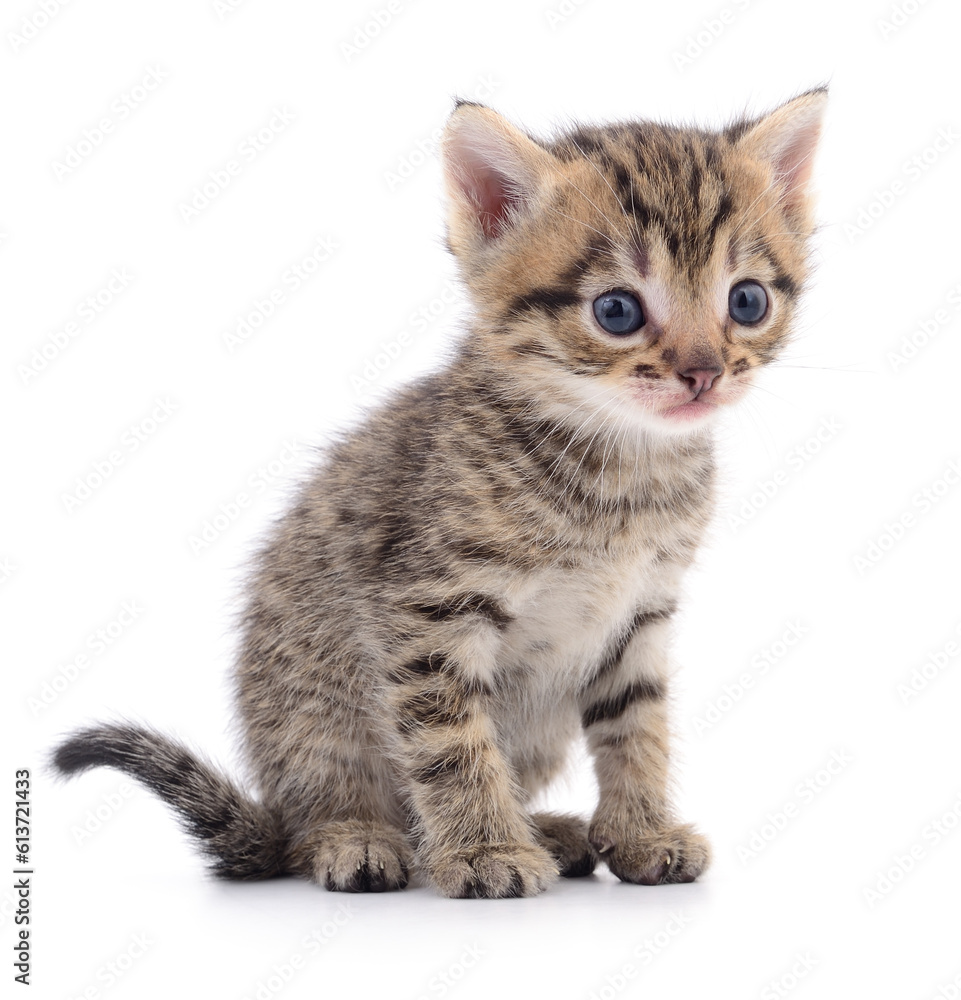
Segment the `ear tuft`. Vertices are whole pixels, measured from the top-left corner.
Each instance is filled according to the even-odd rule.
[[[781,193],[781,201],[788,212],[803,208],[806,203],[806,188],[810,178],[827,99],[827,87],[822,87],[807,92],[795,98],[741,131],[738,145],[752,156],[769,164]]]
[[[454,249],[471,232],[487,241],[496,240],[515,224],[518,214],[534,199],[540,179],[549,168],[550,154],[491,109],[471,102],[458,102],[448,122],[442,144],[444,169],[450,201],[450,225]]]

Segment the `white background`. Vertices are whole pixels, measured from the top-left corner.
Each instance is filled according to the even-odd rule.
[[[959,281],[958,5],[907,0],[894,25],[890,0],[663,4],[591,0],[574,3],[393,1],[389,24],[364,28],[384,2],[190,2],[54,1],[9,0],[0,19],[2,362],[4,678],[10,735],[3,759],[11,814],[14,767],[33,770],[33,996],[64,997],[555,997],[899,997],[961,996],[959,700]],[[715,865],[697,885],[650,888],[622,885],[604,871],[529,900],[445,901],[426,888],[368,897],[334,895],[302,882],[215,884],[160,803],[107,770],[57,785],[43,768],[44,755],[59,735],[86,721],[127,716],[179,734],[230,767],[236,759],[230,728],[231,621],[244,560],[318,446],[390,386],[435,363],[463,321],[443,248],[439,164],[418,145],[443,124],[454,95],[482,98],[537,133],[571,121],[642,116],[712,123],[768,107],[826,80],[832,92],[817,178],[822,222],[817,271],[794,349],[722,428],[723,506],[691,583],[677,638],[679,805],[714,841]],[[233,351],[223,337],[277,288],[287,299]],[[590,770],[584,761],[550,803],[591,812]],[[243,169],[189,221],[181,208],[233,158]],[[282,279],[321,239],[337,248],[296,291]],[[1,889],[3,976],[12,978],[12,893]],[[410,343],[363,388],[357,379],[399,336]],[[273,122],[271,142],[251,160],[243,143]],[[83,138],[106,117],[110,130],[95,147]],[[0,860],[13,869],[12,815]],[[220,514],[210,545],[190,544]],[[95,314],[83,303],[98,292],[107,305]]]

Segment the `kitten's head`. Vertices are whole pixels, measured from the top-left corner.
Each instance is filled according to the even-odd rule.
[[[638,122],[574,129],[547,143],[533,140],[486,106],[460,103],[448,123],[443,146],[449,202],[448,235],[478,315],[473,348],[503,375],[505,393],[548,402],[556,418],[609,423],[683,435],[703,426],[720,407],[741,397],[758,368],[772,361],[785,343],[806,270],[807,245],[814,224],[806,188],[826,97],[824,89],[799,96],[766,116],[711,131]]]

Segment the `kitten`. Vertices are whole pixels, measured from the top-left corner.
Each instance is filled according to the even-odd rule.
[[[587,875],[601,858],[622,881],[646,884],[690,882],[706,869],[710,854],[704,836],[677,820],[669,800],[668,639],[681,579],[711,516],[714,469],[710,426],[715,413],[744,395],[757,370],[773,361],[787,339],[803,281],[812,220],[806,189],[826,95],[822,88],[803,94],[766,116],[711,131],[640,122],[574,129],[551,141],[534,140],[485,106],[458,103],[443,139],[449,240],[474,307],[473,323],[448,365],[408,386],[336,443],[260,553],[250,582],[236,682],[246,755],[257,793],[248,794],[179,744],[148,729],[120,724],[81,730],[56,748],[55,764],[64,775],[105,764],[137,778],[172,805],[222,877],[248,880],[295,873],[338,891],[380,891],[404,887],[413,864],[440,893],[452,897],[528,896],[540,892],[558,875]],[[527,811],[527,802],[559,772],[570,744],[582,730],[593,755],[600,795],[593,820]]]

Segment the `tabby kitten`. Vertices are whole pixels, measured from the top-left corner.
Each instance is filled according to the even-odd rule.
[[[587,875],[600,858],[623,881],[646,884],[692,882],[711,856],[704,836],[677,820],[669,800],[668,639],[681,579],[711,516],[714,472],[710,426],[716,412],[743,396],[758,369],[774,360],[787,339],[805,272],[812,217],[806,188],[827,94],[819,88],[763,116],[714,131],[639,122],[573,129],[550,141],[535,140],[483,105],[458,103],[443,140],[449,239],[474,309],[474,320],[449,364],[402,390],[336,443],[263,548],[251,577],[236,681],[247,761],[257,793],[248,794],[178,743],[148,729],[120,724],[81,730],[57,748],[54,763],[64,775],[107,764],[137,778],[173,806],[223,878],[259,879],[291,872],[343,892],[403,888],[414,865],[441,894],[452,897],[528,896],[544,890],[557,875]],[[592,820],[527,811],[527,802],[558,773],[573,739],[583,730],[593,755],[600,795]]]

